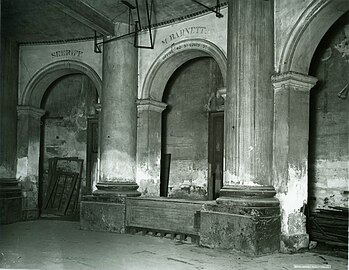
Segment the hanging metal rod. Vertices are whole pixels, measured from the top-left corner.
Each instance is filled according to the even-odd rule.
[[[125,5],[130,9],[134,9],[137,8],[128,2],[129,1],[122,0],[121,2]]]
[[[142,27],[140,21],[140,16],[139,9],[138,0],[136,0],[136,4],[138,17],[138,21],[135,22],[135,30],[134,47],[138,48],[149,49],[154,49],[154,39],[152,35],[152,26],[151,28],[152,23],[151,22],[153,10],[153,4],[154,0],[151,0],[150,8],[149,5],[148,0],[145,0],[147,17],[147,21],[148,25],[147,26],[149,34],[150,46],[148,46],[138,45],[138,33],[141,31]]]
[[[129,3],[129,2],[122,0],[121,2],[128,7],[128,28],[129,32],[128,30],[129,34],[131,31],[131,25],[132,9],[133,11],[136,7]]]
[[[94,52],[97,53],[101,53],[102,51],[100,47],[103,44],[119,39],[129,36],[134,35],[134,47],[138,48],[147,49],[154,49],[154,37],[152,34],[152,20],[153,6],[154,0],[150,0],[151,2],[149,6],[149,0],[145,0],[146,9],[147,21],[147,29],[149,33],[149,35],[150,45],[145,46],[143,45],[138,45],[138,39],[139,33],[142,29],[142,27],[140,21],[140,9],[138,4],[138,0],[136,0],[136,7],[135,7],[126,1],[122,1],[122,3],[129,7],[129,27],[130,25],[130,14],[131,9],[136,9],[137,13],[138,21],[135,21],[135,30],[134,32],[130,32],[130,26],[129,28],[129,32],[130,33],[119,36],[98,42],[97,33],[95,30],[94,43]]]
[[[219,0],[217,0],[217,4],[215,8],[210,7],[196,0],[191,0],[194,2],[206,8],[206,9],[215,13],[217,18],[222,18],[224,17],[222,13],[220,13],[220,7]]]

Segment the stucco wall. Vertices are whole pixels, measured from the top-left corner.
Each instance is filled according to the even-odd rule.
[[[330,206],[347,206],[348,200],[348,184],[349,174],[348,170],[349,154],[349,146],[348,142],[349,134],[349,124],[348,120],[349,110],[348,88],[349,60],[349,50],[348,46],[349,36],[349,19],[344,17],[334,25],[326,35],[319,46],[314,56],[311,68],[311,74],[319,79],[318,84],[311,90],[311,102],[309,150],[309,200],[312,210],[316,208],[322,208]]]
[[[19,102],[21,102],[26,88],[31,79],[37,74],[46,66],[53,63],[64,60],[74,60],[85,64],[89,66],[102,78],[102,54],[94,53],[94,45],[93,41],[85,41],[83,42],[79,42],[62,44],[44,45],[32,45],[20,46],[19,67],[19,77],[18,94]]]
[[[221,10],[221,13],[225,16],[222,18],[217,18],[213,12],[196,18],[171,25],[154,29],[153,34],[155,38],[154,48],[153,50],[145,49],[139,49],[139,70],[138,93],[138,97],[141,98],[145,78],[151,67],[162,52],[180,41],[192,39],[202,39],[210,41],[220,48],[226,55],[227,25],[227,9],[226,7]],[[149,37],[148,32],[144,32],[139,38],[139,45],[149,45]]]
[[[313,2],[319,2],[321,1],[307,0],[291,0],[293,1],[285,0],[274,1],[274,33],[275,33],[274,37],[275,47],[275,68],[278,72],[278,64],[279,64],[283,48],[284,48],[291,32],[294,28],[297,21],[306,8]]]
[[[189,61],[179,68],[172,76],[166,87],[163,102],[169,104],[163,114],[163,153],[171,154],[171,159],[169,181],[169,197],[177,197],[199,199],[206,199],[207,194],[208,178],[208,115],[207,104],[211,93],[222,87],[222,75],[216,62],[211,58],[200,58]]]

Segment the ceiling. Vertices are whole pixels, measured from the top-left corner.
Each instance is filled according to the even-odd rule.
[[[57,41],[88,38],[94,35],[94,26],[85,22],[83,17],[89,17],[90,21],[98,22],[103,21],[113,26],[116,23],[127,23],[129,19],[128,13],[129,9],[121,0],[1,0],[1,15],[2,33],[12,38],[21,43]],[[207,11],[205,8],[192,0],[153,0],[154,6],[152,18],[152,24],[157,25]],[[142,26],[145,26],[146,18],[145,0],[138,0],[141,16]],[[75,11],[80,16],[75,16],[69,12],[70,7],[65,6],[73,5],[78,2],[80,5]],[[210,7],[214,7],[218,0],[200,0],[198,1]],[[132,21],[138,18],[135,9],[132,14]],[[136,6],[136,0],[127,0],[131,5]],[[55,2],[63,3],[62,6],[53,3]],[[80,13],[81,4],[85,8]]]

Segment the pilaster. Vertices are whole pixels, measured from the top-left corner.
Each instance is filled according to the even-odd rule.
[[[160,192],[161,146],[161,134],[162,112],[168,106],[164,103],[149,99],[143,99],[141,100],[137,100],[137,154],[137,183],[139,184],[141,193],[146,196],[159,196]]]
[[[307,75],[291,72],[273,76],[272,81],[274,89],[274,142],[273,157],[274,184],[281,207],[281,251],[285,252],[294,251],[308,247],[309,237],[306,231],[306,217],[304,213],[308,197],[308,151],[309,129],[309,97],[311,88],[316,84],[317,79]]]
[[[37,218],[39,214],[38,203],[39,181],[39,167],[40,145],[41,117],[45,114],[44,110],[31,106],[17,106],[18,124],[17,131],[18,129],[17,138],[17,174],[16,176],[19,181],[22,188],[22,193],[23,197],[22,204],[23,218],[24,220]]]

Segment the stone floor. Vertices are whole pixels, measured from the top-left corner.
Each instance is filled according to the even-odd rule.
[[[270,270],[277,269],[334,269],[343,270],[348,268],[347,259],[314,252],[306,252],[294,254],[276,254],[259,257],[248,257],[236,252],[208,249],[190,244],[164,238],[148,236],[106,233],[85,231],[79,230],[79,222],[49,220],[32,221],[0,226],[0,268],[33,269],[117,269],[124,270],[140,269],[144,270],[167,269],[191,269],[236,270],[241,269],[256,270],[266,269]]]

